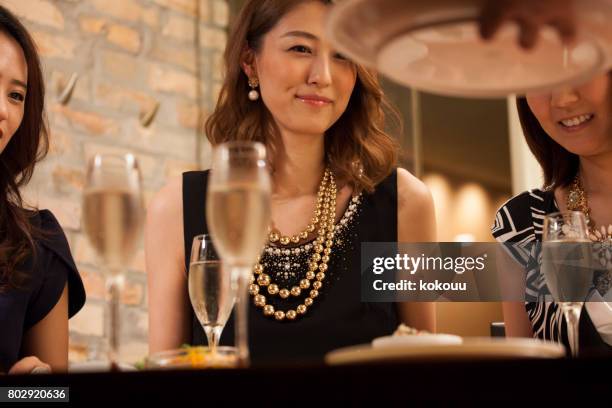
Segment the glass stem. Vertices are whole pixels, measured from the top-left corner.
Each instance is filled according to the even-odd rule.
[[[568,335],[568,340],[570,345],[571,353],[572,357],[578,357],[579,351],[579,323],[582,307],[581,305],[570,304],[568,305],[564,305],[563,310],[564,317],[566,321],[567,325]]]
[[[118,370],[118,364],[120,328],[119,326],[120,322],[120,300],[123,283],[122,279],[116,271],[110,271],[112,272],[107,279],[106,284],[108,300],[108,321],[107,325],[108,335],[108,361],[112,372]]]
[[[237,284],[236,301],[235,341],[238,352],[239,364],[242,367],[248,367],[250,362],[248,334],[249,299],[248,288],[249,280],[251,273],[251,268],[247,267],[234,267],[234,275]]]
[[[219,325],[205,325],[204,327],[205,333],[207,337],[208,343],[211,353],[215,353],[220,340],[221,335],[223,330],[223,326]]]

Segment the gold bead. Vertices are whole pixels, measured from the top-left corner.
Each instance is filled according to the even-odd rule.
[[[311,280],[315,278],[315,273],[312,271],[308,271],[306,274],[306,278]]]
[[[254,269],[254,273],[257,274],[261,274],[263,271],[263,265],[262,265],[258,263],[258,264],[255,265]]]
[[[325,263],[329,262],[330,259],[329,256],[325,255],[322,258],[321,256],[321,261]]]
[[[277,231],[273,231],[269,234],[268,238],[270,242],[276,242],[279,240],[280,236],[278,232]]]
[[[325,240],[323,236],[319,235],[315,241],[315,245],[321,245],[322,247],[322,243],[323,244]]]
[[[324,263],[321,263],[319,266],[319,270],[322,272],[324,272],[328,269],[328,265]]]
[[[321,272],[318,272],[316,275],[316,279],[319,281],[321,281],[325,279],[325,273]]]
[[[250,284],[248,289],[249,293],[249,294],[253,296],[258,294],[259,292],[260,287],[259,286],[254,284]]]
[[[319,217],[316,217],[316,216],[312,218],[311,221],[312,224],[317,224],[319,221]]]
[[[316,211],[315,209],[315,216],[320,217],[322,213],[321,210],[317,209]]]
[[[280,321],[284,320],[285,316],[285,313],[282,311],[276,311],[274,314],[276,320]]]
[[[329,256],[331,253],[331,249],[329,248],[325,248],[323,252],[324,254]]]
[[[314,300],[311,298],[309,297],[304,300],[304,304],[309,307],[310,306],[314,303]]]
[[[258,307],[264,307],[266,304],[266,300],[265,296],[259,294],[254,297],[254,304]]]
[[[314,299],[315,298],[319,295],[318,290],[314,289],[310,291],[310,297]]]
[[[312,233],[315,229],[316,228],[315,225],[311,224],[309,226],[308,224],[307,231],[310,233]]]
[[[324,240],[325,234],[326,234],[325,229],[321,228],[318,232],[318,236],[316,242],[317,244],[321,244]]]
[[[328,202],[330,200],[326,200],[327,202],[324,202],[323,204],[323,208],[327,210],[328,209],[330,208],[329,202]],[[327,217],[322,217],[326,220],[322,222],[326,222],[327,221]]]
[[[290,242],[290,238],[286,236],[282,236],[280,239],[280,243],[283,245],[288,245]]]
[[[303,240],[307,238],[308,236],[308,232],[304,231],[299,234],[299,238]]]
[[[300,295],[301,294],[301,290],[300,287],[296,286],[293,286],[290,291],[291,295],[295,296],[296,297]]]
[[[307,307],[305,305],[301,304],[302,305],[297,306],[296,311],[297,309],[297,313],[301,314],[305,314],[307,310]]]
[[[315,252],[317,253],[319,253],[323,252],[323,246],[319,244],[315,245]]]
[[[328,240],[332,240],[334,237],[334,233],[332,232],[328,232],[330,233],[327,233],[326,237]]]
[[[299,243],[300,239],[299,235],[295,235],[291,237],[291,242],[296,244]]]
[[[322,286],[322,282],[320,281],[314,281],[312,285],[314,289],[319,290]]]
[[[265,305],[263,309],[263,311],[264,315],[269,316],[273,315],[275,311],[273,306],[271,305]]]
[[[321,255],[318,253],[314,253],[316,254],[313,254],[311,258],[312,262],[319,262],[321,259]]]
[[[250,280],[250,284],[253,284],[255,281],[255,276],[253,275],[251,275]]]
[[[333,245],[333,244],[332,240],[327,240],[326,243],[327,248],[331,248]]]
[[[267,286],[271,283],[270,280],[270,276],[266,274],[261,274],[257,279],[257,281],[258,285],[263,286]]]
[[[323,191],[319,191],[318,193],[318,197],[322,197],[321,198],[324,196],[325,192]]]
[[[290,320],[294,320],[297,316],[297,314],[295,310],[288,310],[286,314],[286,318]]]
[[[279,291],[279,296],[284,299],[288,298],[290,295],[290,291],[288,289],[284,288]]]
[[[279,288],[277,284],[271,284],[268,288],[268,293],[272,295],[276,295],[279,291]]]
[[[318,263],[316,262],[310,262],[309,265],[309,271],[313,271],[313,272],[317,270],[318,270]]]
[[[303,289],[308,289],[310,286],[310,281],[307,279],[302,279],[300,282],[300,288]]]

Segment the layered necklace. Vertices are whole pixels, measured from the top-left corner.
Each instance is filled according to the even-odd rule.
[[[262,309],[264,316],[274,317],[277,321],[294,320],[300,315],[304,315],[318,297],[324,281],[334,243],[335,231],[335,217],[337,193],[337,188],[334,176],[330,169],[326,169],[317,192],[317,202],[312,219],[305,229],[299,233],[291,236],[282,235],[275,227],[271,228],[268,237],[269,242],[286,246],[290,244],[297,244],[308,238],[309,234],[316,231],[317,236],[312,245],[314,251],[309,260],[305,278],[300,280],[299,284],[291,287],[284,287],[273,281],[271,277],[265,270],[260,259],[254,267],[250,285],[248,290],[256,306]],[[283,310],[277,309],[267,301],[266,296],[274,297],[278,296],[282,299],[287,299],[291,297],[299,297],[303,291],[308,291],[304,301],[293,309]]]

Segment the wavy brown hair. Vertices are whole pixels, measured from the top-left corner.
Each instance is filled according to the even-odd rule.
[[[39,57],[33,40],[25,28],[14,15],[5,8],[0,5],[0,32],[14,39],[21,46],[27,65],[27,91],[24,104],[24,114],[20,125],[4,150],[0,154],[0,291],[18,287],[25,282],[26,275],[18,269],[28,257],[35,253],[34,239],[43,233],[30,223],[33,212],[25,209],[19,189],[31,179],[35,164],[45,156],[48,151],[48,132],[44,115],[44,82]]]
[[[264,36],[277,24],[280,19],[298,5],[306,1],[319,1],[325,4],[332,4],[331,0],[248,0],[233,24],[224,55],[225,77],[214,112],[206,121],[205,128],[207,136],[212,145],[232,140],[260,141],[266,145],[272,167],[274,167],[274,153],[279,140],[279,131],[270,112],[263,103],[254,103],[247,98],[249,89],[247,76],[240,67],[246,50],[261,51]],[[358,191],[372,191],[375,186],[392,172],[397,164],[399,147],[397,143],[385,130],[385,118],[390,112],[401,130],[399,115],[386,99],[374,72],[357,65],[357,81],[345,112],[325,133],[325,145],[326,160],[338,179],[351,184]]]

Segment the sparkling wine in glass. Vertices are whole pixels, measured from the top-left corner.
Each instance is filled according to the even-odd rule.
[[[580,316],[583,305],[593,287],[593,280],[592,255],[586,219],[583,213],[578,211],[569,211],[549,214],[544,218],[542,250],[542,262],[541,269],[548,288],[554,300],[559,303],[567,324],[568,338],[573,358],[578,356],[579,346],[579,340],[578,333]]]
[[[102,269],[105,276],[108,302],[108,309],[105,317],[108,340],[108,362],[113,370],[117,368],[119,348],[119,305],[125,270],[136,250],[140,239],[144,215],[141,188],[141,178],[137,161],[133,155],[107,155],[97,154],[88,163],[83,199],[83,222],[85,233],[102,264]]]
[[[253,267],[262,251],[265,243],[271,215],[270,210],[271,180],[266,164],[266,151],[262,143],[235,141],[214,146],[212,167],[208,184],[206,216],[214,243],[224,263],[229,267],[237,285],[236,343],[240,360],[242,365],[248,364],[249,353],[248,346],[248,294],[247,290]]]
[[[221,335],[235,302],[235,286],[232,281],[231,273],[223,268],[223,265],[215,250],[210,235],[199,235],[194,238],[191,252],[188,285],[190,298],[194,311],[206,334],[211,352],[216,352]]]

